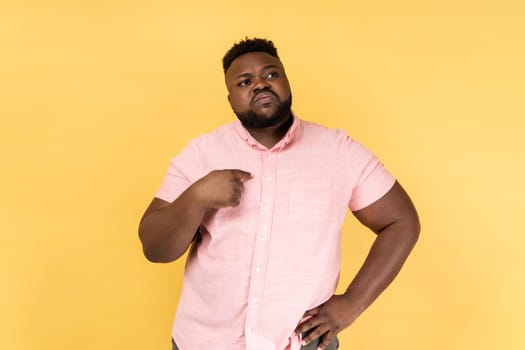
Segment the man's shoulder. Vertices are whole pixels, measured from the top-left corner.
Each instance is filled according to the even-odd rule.
[[[211,143],[218,142],[227,138],[233,133],[235,133],[235,126],[236,122],[232,120],[232,122],[221,125],[210,131],[201,134],[193,138],[188,143],[196,145],[200,144],[207,144]]]
[[[306,137],[311,138],[319,139],[326,142],[335,142],[346,141],[351,140],[346,130],[339,128],[335,128],[320,124],[315,122],[303,120],[301,118],[302,132]]]

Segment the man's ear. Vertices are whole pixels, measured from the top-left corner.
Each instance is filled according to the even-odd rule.
[[[227,98],[229,103],[231,104],[231,97],[229,93],[227,96]]]

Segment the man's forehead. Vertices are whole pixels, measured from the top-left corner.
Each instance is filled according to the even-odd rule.
[[[258,70],[262,69],[267,66],[274,66],[282,68],[282,64],[279,59],[264,52],[251,52],[242,55],[235,59],[230,66],[226,72],[226,76],[234,77],[240,74],[247,73]]]

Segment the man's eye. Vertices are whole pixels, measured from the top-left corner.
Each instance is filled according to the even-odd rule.
[[[273,79],[277,77],[278,76],[277,72],[270,72],[272,73],[268,73],[266,76],[267,79]]]
[[[247,86],[250,84],[250,80],[246,79],[248,80],[244,80],[240,81],[238,85],[242,87]]]

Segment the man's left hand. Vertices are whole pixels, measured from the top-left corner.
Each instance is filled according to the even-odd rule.
[[[298,326],[295,331],[297,334],[304,333],[308,334],[302,339],[302,344],[306,345],[318,338],[320,341],[317,350],[323,350],[336,338],[337,334],[350,325],[355,318],[351,316],[351,311],[349,307],[348,297],[341,295],[334,295],[327,301],[321,305],[313,309],[307,311],[304,316],[309,318]]]

